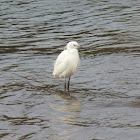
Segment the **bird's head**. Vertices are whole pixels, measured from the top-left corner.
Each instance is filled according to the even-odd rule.
[[[68,49],[79,49],[80,47],[80,46],[76,41],[72,41],[68,43],[66,47]]]

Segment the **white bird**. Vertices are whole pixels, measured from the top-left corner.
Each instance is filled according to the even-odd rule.
[[[69,92],[70,78],[75,72],[76,72],[79,66],[80,62],[80,60],[78,50],[80,48],[79,44],[75,41],[72,41],[68,43],[65,48],[59,55],[56,60],[54,66],[54,70],[53,72],[54,78],[65,78],[65,83],[64,87],[66,91],[66,87],[67,88]],[[66,84],[66,80],[67,76],[69,78],[68,83],[69,84]]]

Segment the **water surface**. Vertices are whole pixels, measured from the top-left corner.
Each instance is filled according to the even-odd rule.
[[[81,1],[75,0],[70,1],[62,0],[40,1],[30,0],[26,1],[16,0],[1,0],[0,9],[0,87],[0,139],[3,140],[82,140],[139,140],[140,136],[140,111],[140,42],[140,2],[136,0],[111,1],[107,0],[85,0]],[[78,72],[71,79],[70,94],[64,93],[64,79],[54,79],[52,75],[54,61],[58,55],[70,40],[75,40],[80,44],[81,48],[79,52],[81,59],[81,65]]]

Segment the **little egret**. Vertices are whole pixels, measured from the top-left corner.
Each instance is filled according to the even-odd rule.
[[[53,72],[54,78],[65,78],[65,83],[64,87],[66,91],[67,88],[69,92],[70,80],[70,78],[77,70],[80,63],[79,53],[78,52],[78,48],[80,48],[79,44],[75,41],[72,41],[68,43],[65,48],[59,55],[56,60],[54,66],[54,70]],[[68,84],[66,83],[66,79],[68,76]]]

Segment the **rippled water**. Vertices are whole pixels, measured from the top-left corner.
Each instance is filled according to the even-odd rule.
[[[77,0],[68,1],[64,0],[50,0],[52,1],[42,0],[38,1],[32,0],[22,1],[24,0],[1,0],[0,9],[0,139],[4,140],[92,140],[139,140],[140,138],[140,57],[140,4],[139,0],[125,0],[121,1],[113,0],[85,0],[81,1]],[[81,47],[80,51],[81,65],[79,72],[74,75],[71,80],[70,94],[65,93],[63,87],[64,83],[64,79],[54,79],[52,75],[53,67],[53,63],[58,55],[63,49],[67,43],[72,40],[77,41]]]

